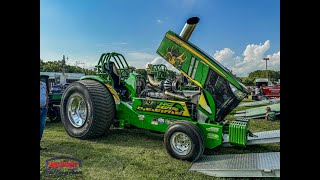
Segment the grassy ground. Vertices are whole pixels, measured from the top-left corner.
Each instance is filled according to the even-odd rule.
[[[43,140],[41,145],[49,149],[40,152],[40,169],[41,179],[101,179],[105,180],[110,179],[185,179],[235,179],[233,178],[218,178],[207,176],[197,172],[188,171],[192,163],[178,160],[171,158],[167,153],[163,144],[163,136],[158,134],[151,133],[145,130],[134,129],[118,130],[114,129],[109,131],[106,135],[101,138],[94,140],[79,140],[68,136],[61,123],[52,123],[48,122],[44,132]],[[45,175],[45,160],[57,156],[70,156],[82,160],[82,170],[83,174],[80,176],[71,175],[49,176]],[[273,144],[250,146],[246,148],[230,147],[227,148],[219,147],[212,150],[206,150],[205,154],[209,155],[214,154],[246,153],[261,152],[280,151],[280,146],[278,142]],[[250,121],[250,129],[254,132],[278,129],[280,128],[280,120],[272,122],[258,119]],[[230,115],[226,118],[231,121],[234,117]],[[245,108],[241,107],[232,112]],[[245,178],[236,178],[239,179],[247,179]]]

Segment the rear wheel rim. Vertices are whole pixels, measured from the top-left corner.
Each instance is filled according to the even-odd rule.
[[[181,132],[176,132],[171,136],[170,140],[170,144],[173,151],[177,154],[181,156],[183,156],[187,155],[191,152],[192,148],[192,142],[190,138],[185,133]]]
[[[75,95],[70,98],[69,99],[67,103],[67,107],[68,119],[73,126],[77,128],[81,127],[86,122],[87,114],[87,107],[85,102],[83,98],[79,95]]]

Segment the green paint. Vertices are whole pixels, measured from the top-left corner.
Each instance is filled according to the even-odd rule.
[[[51,98],[51,100],[59,100],[60,102],[62,95],[63,94],[50,94]]]
[[[139,111],[133,109],[129,104],[125,102],[121,102],[119,106],[119,108],[116,115],[118,117],[116,118],[120,120],[120,125],[124,125],[120,128],[129,127],[132,125],[139,128],[151,130],[164,133],[166,132],[166,130],[170,124],[166,123],[169,119],[170,122],[174,122],[178,120],[182,120],[179,117],[170,115],[164,115],[160,113],[141,112],[137,112]],[[156,121],[158,123],[152,123]],[[184,119],[186,118],[181,118]]]
[[[229,126],[229,143],[233,145],[240,146],[246,146],[247,140],[248,126],[248,122],[246,121],[236,120],[232,122],[231,122]]]
[[[157,65],[148,64],[148,66],[146,70],[148,75],[153,75],[154,79],[156,79],[158,81],[165,80],[170,76],[169,72],[167,68],[164,64],[155,64]]]
[[[216,147],[222,144],[222,126],[218,124],[200,123],[200,121],[197,125],[201,131],[203,136],[205,140],[205,147],[211,149]]]
[[[136,88],[135,90],[136,84],[136,78],[140,76],[141,77],[142,75],[135,73],[130,73],[128,78],[125,81],[125,86],[128,91],[129,91],[132,96],[132,97],[136,97]]]
[[[180,41],[180,42],[194,51],[195,53],[194,53],[190,52],[189,50],[184,47],[177,44],[176,43],[165,36],[162,41],[157,51],[158,54],[168,61],[165,57],[166,53],[168,52],[168,48],[178,49],[179,55],[183,53],[185,53],[186,60],[180,64],[177,65],[173,64],[177,69],[183,71],[183,72],[188,74],[188,70],[190,66],[192,57],[200,61],[211,69],[218,73],[226,79],[241,91],[247,91],[242,84],[240,80],[239,80],[228,70],[219,63],[219,62],[202,51],[196,46],[191,43],[180,38],[180,36],[175,33],[171,31],[167,31],[166,35],[170,35],[174,37]],[[200,72],[204,69],[201,68],[197,69],[196,76],[191,80],[195,80],[198,82],[203,86],[205,81],[202,77],[204,73]],[[203,61],[198,55],[200,55],[203,58],[208,62]],[[212,64],[215,68],[211,67],[210,64]],[[199,54],[197,55],[195,54],[196,53]]]
[[[209,116],[209,117],[211,120],[215,120],[216,112],[216,108],[214,100],[212,96],[208,91],[204,90],[203,91],[204,93],[208,104],[210,107],[211,112],[212,112]]]

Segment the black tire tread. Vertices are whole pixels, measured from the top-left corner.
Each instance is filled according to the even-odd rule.
[[[114,120],[115,114],[115,103],[113,97],[111,93],[105,85],[95,80],[86,79],[84,80],[80,80],[75,82],[71,84],[66,88],[65,92],[68,92],[69,88],[76,86],[79,88],[80,85],[80,90],[75,91],[85,92],[90,97],[84,97],[87,99],[89,98],[92,104],[91,111],[92,111],[90,125],[86,127],[82,134],[75,135],[70,128],[75,128],[65,124],[68,121],[65,112],[65,105],[66,101],[65,99],[65,93],[62,98],[61,105],[64,109],[60,111],[63,113],[63,122],[65,126],[66,130],[70,136],[75,137],[81,139],[93,139],[101,136],[105,134],[112,124]]]
[[[182,124],[192,132],[196,137],[199,141],[200,147],[200,149],[197,155],[194,157],[193,156],[184,160],[191,161],[195,161],[200,158],[203,153],[205,148],[204,145],[204,139],[199,128],[195,125],[192,123],[188,121],[183,120],[179,120],[169,126],[167,130],[168,131],[171,127],[176,125],[177,124]],[[167,150],[171,157],[178,158],[174,156],[176,155],[171,154],[167,146],[166,148]],[[164,137],[165,145],[169,143],[166,141],[167,137],[167,132]]]
[[[113,122],[114,117],[115,113],[114,102],[112,95],[106,87],[105,87],[100,83],[96,81],[92,80],[80,80],[79,83],[82,83],[89,91],[90,92],[93,105],[94,113],[94,120],[92,125],[89,131],[80,139],[89,139],[96,138],[105,134],[105,133],[110,127]]]
[[[190,122],[185,120],[180,120],[182,121],[176,121],[182,123],[186,125],[192,129],[198,132],[196,133],[195,133],[200,139],[201,137],[202,143],[201,142],[202,146],[200,146],[201,149],[199,154],[198,155],[193,161],[195,161],[200,158],[202,154],[203,154],[205,149],[204,144],[204,139],[199,128],[197,126]]]

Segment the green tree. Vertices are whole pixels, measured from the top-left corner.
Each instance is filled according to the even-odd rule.
[[[250,80],[246,79],[248,82],[249,80],[255,82],[253,81],[257,78],[266,78],[267,73],[266,70],[255,70],[257,71],[250,72],[248,77],[249,79]],[[268,70],[268,75],[270,79],[272,82],[276,82],[279,78],[280,80],[280,71],[278,71]]]
[[[254,81],[255,79],[254,78],[246,77],[241,77],[243,78],[239,78],[243,84],[251,86],[252,85],[254,85]]]
[[[44,62],[41,58],[40,60],[40,71],[47,72],[62,72],[62,61],[50,61]],[[65,65],[65,72],[68,73],[84,73],[86,75],[93,75],[97,73],[93,70],[85,69],[80,67],[69,65]]]
[[[57,61],[47,61],[49,62],[44,62],[42,68],[43,71],[46,72],[62,72],[61,62]]]
[[[42,59],[40,57],[40,71],[43,71],[43,67],[44,63]]]

